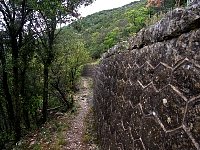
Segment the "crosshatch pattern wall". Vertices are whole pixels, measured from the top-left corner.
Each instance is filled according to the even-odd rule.
[[[96,115],[98,134],[100,145],[102,150],[190,150],[200,150],[200,2],[197,3],[185,9],[182,8],[176,9],[165,16],[161,21],[154,25],[140,31],[130,42],[130,46],[128,50],[122,50],[117,47],[111,50],[106,54],[97,68],[94,81],[94,103]]]

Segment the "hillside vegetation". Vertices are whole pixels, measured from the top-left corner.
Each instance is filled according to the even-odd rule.
[[[81,19],[71,24],[68,28],[68,29],[73,30],[82,35],[82,36],[85,41],[86,47],[90,52],[91,53],[93,58],[98,58],[104,52],[108,49],[110,48],[120,41],[126,40],[127,38],[131,36],[145,26],[145,20],[147,19],[149,12],[150,14],[150,9],[146,9],[146,1],[143,0],[139,2],[133,2],[129,4],[119,8],[114,8],[116,9],[102,11],[91,15]]]
[[[152,18],[156,13],[157,19],[159,11],[166,12],[170,8],[174,6],[175,2],[174,0],[170,0],[167,2],[163,3],[161,7],[147,7],[147,0],[142,0],[140,1],[136,1],[121,7],[109,10],[102,11],[88,16],[77,21],[73,23],[65,29],[69,30],[73,30],[79,34],[81,34],[85,42],[86,49],[90,52],[93,58],[99,58],[103,52],[107,51],[108,49],[112,47],[117,43],[126,40],[132,36],[136,33],[142,28],[149,25]]]

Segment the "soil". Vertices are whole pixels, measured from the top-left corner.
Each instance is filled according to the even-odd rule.
[[[80,83],[79,90],[74,96],[75,106],[72,114],[71,111],[66,113],[56,112],[54,118],[47,122],[40,128],[32,132],[26,136],[20,141],[16,145],[13,149],[16,150],[33,150],[31,149],[40,150],[98,150],[98,148],[95,143],[96,143],[96,132],[94,126],[94,118],[92,108],[93,99],[92,80],[90,77],[81,77]],[[50,114],[51,116],[54,114]]]
[[[92,95],[93,97],[92,91],[92,87],[91,89],[92,83],[92,79],[88,77],[82,77],[81,79],[81,83],[80,90],[75,96],[75,100],[79,105],[78,112],[77,116],[70,122],[72,123],[70,128],[66,135],[67,137],[67,145],[62,149],[73,150],[96,150],[97,148],[97,146],[93,143],[85,143],[84,140],[85,132],[86,134],[85,120],[88,114],[91,107],[92,101]]]

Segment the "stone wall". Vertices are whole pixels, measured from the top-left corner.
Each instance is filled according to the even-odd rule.
[[[81,76],[88,77],[94,78],[93,77],[95,73],[95,68],[96,64],[86,64],[86,66],[85,64],[81,73]]]
[[[96,71],[94,83],[94,95],[98,134],[100,145],[102,150],[189,150],[195,150],[200,149],[200,2],[199,2],[185,9],[179,8],[167,14],[161,21],[154,25],[140,31],[130,42],[129,49],[124,51],[120,50],[115,50],[114,52],[106,54],[99,65]]]

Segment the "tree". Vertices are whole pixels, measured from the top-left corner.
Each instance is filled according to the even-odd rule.
[[[30,120],[29,115],[30,109],[29,104],[28,89],[28,85],[26,84],[28,80],[28,73],[27,73],[34,55],[35,49],[36,48],[35,44],[36,40],[34,38],[34,33],[32,29],[31,28],[31,21],[26,25],[28,25],[26,30],[23,32],[24,42],[26,43],[21,49],[19,55],[19,62],[21,67],[19,68],[20,86],[20,91],[22,106],[23,117],[25,124],[26,128],[29,129],[30,127]]]
[[[7,101],[6,103],[6,107],[8,114],[8,119],[9,125],[11,129],[14,127],[14,109],[12,100],[10,91],[8,83],[8,75],[6,67],[7,67],[6,60],[5,48],[5,44],[4,44],[6,41],[5,37],[5,33],[3,32],[1,32],[0,49],[0,59],[2,67],[2,80],[3,90],[4,96]],[[1,106],[2,108],[2,112],[3,110],[3,106]],[[1,103],[2,105],[2,102]]]
[[[88,62],[90,60],[89,53],[86,49],[83,40],[80,36],[80,35],[75,32],[74,30],[67,28],[68,29],[64,29],[58,37],[57,39],[56,46],[57,52],[56,61],[54,68],[55,71],[53,72],[60,72],[60,74],[65,74],[66,76],[64,77],[66,77],[63,81],[63,82],[67,87],[64,88],[66,89],[75,90],[76,83],[80,75],[81,66]],[[58,77],[60,76],[55,76]]]
[[[147,4],[147,8],[148,7],[152,6],[150,7],[156,7],[160,8],[162,6],[166,7],[166,6],[170,5],[168,6],[174,7],[174,5],[177,7],[179,7],[186,4],[187,2],[188,4],[187,0],[148,0]]]
[[[15,108],[15,114],[11,114],[14,121],[15,137],[16,142],[20,139],[21,135],[21,129],[20,125],[21,115],[21,105],[19,93],[19,52],[24,43],[23,42],[23,35],[22,37],[23,28],[27,21],[27,16],[31,13],[32,9],[30,9],[27,1],[26,0],[18,1],[9,1],[3,0],[1,1],[0,2],[0,15],[4,17],[2,18],[1,19],[1,26],[7,31],[7,35],[9,42],[11,50],[12,58],[13,88],[13,97],[8,99],[8,103],[9,107],[8,107],[10,110]],[[16,106],[13,108],[13,102]],[[6,96],[10,95],[7,92]],[[11,115],[10,118],[11,120]]]
[[[86,0],[72,1],[74,0],[68,1],[64,1],[60,2],[56,0],[50,0],[52,1],[47,0],[43,0],[36,3],[35,7],[37,11],[35,16],[39,16],[36,23],[38,25],[35,29],[36,32],[43,47],[43,51],[40,56],[41,56],[43,65],[44,67],[44,74],[43,72],[44,77],[43,98],[43,111],[42,109],[43,115],[43,121],[44,123],[47,119],[48,96],[49,78],[49,68],[53,61],[55,56],[54,47],[55,40],[59,32],[59,31],[56,30],[57,25],[63,23],[64,23],[73,17],[77,17],[78,16],[77,9],[80,5],[84,4],[87,5],[93,1],[91,0]],[[38,28],[39,26],[39,31],[38,33]]]
[[[47,113],[49,86],[49,68],[52,64],[54,60],[54,42],[58,34],[57,25],[69,21],[73,17],[78,17],[77,8],[84,3],[85,5],[90,4],[93,0],[65,0],[61,1],[51,0],[42,0],[38,1],[30,0],[1,0],[0,3],[0,63],[0,82],[2,83],[2,87],[0,87],[0,93],[2,94],[0,97],[0,109],[2,108],[0,116],[8,116],[8,125],[4,125],[3,121],[0,120],[0,131],[7,127],[8,129],[7,134],[11,135],[14,130],[15,141],[19,140],[21,136],[21,126],[28,128],[30,128],[32,122],[37,122],[38,114],[40,107],[38,104],[41,100],[42,91],[40,86],[43,81],[43,122],[47,120]],[[40,69],[42,68],[41,63],[43,64],[43,80],[40,77],[41,74]],[[38,55],[41,58],[41,62],[38,61]],[[37,48],[35,48],[37,40]]]

